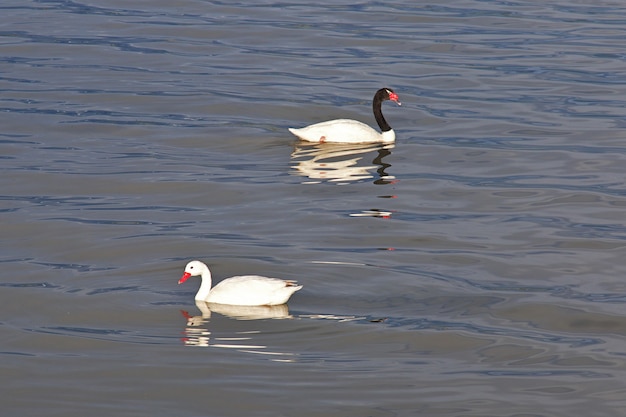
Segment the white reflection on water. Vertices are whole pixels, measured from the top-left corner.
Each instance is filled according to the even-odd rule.
[[[295,361],[297,354],[289,352],[281,352],[270,350],[267,345],[255,342],[262,334],[261,330],[254,329],[242,331],[233,331],[230,335],[218,336],[211,332],[211,316],[215,313],[237,320],[297,319],[322,320],[334,320],[340,322],[362,320],[366,317],[348,316],[339,316],[331,314],[306,314],[295,316],[290,315],[287,304],[275,306],[244,306],[213,304],[200,301],[196,301],[196,305],[200,311],[200,315],[192,316],[186,310],[181,312],[187,321],[184,331],[183,341],[186,346],[219,348],[226,349],[234,349],[241,352],[265,355],[272,361],[289,362]]]
[[[237,331],[228,336],[213,336],[210,327],[210,320],[213,312],[235,319],[240,320],[280,319],[291,318],[286,304],[275,306],[244,306],[213,304],[196,300],[196,305],[200,311],[201,315],[191,316],[187,311],[182,311],[183,316],[187,319],[183,341],[186,346],[223,348],[224,349],[234,349],[244,352],[271,356],[271,360],[278,361],[291,361],[295,353],[269,351],[266,345],[253,343],[254,334],[259,334],[259,330],[243,331]]]
[[[196,300],[196,305],[201,312],[203,320],[208,320],[213,312],[239,320],[252,320],[276,318],[290,318],[287,304],[278,305],[248,306],[231,305],[210,303],[198,300]]]
[[[395,177],[386,173],[386,169],[391,165],[383,162],[383,158],[390,154],[395,145],[391,144],[384,145],[378,144],[319,144],[297,143],[291,155],[293,172],[299,175],[311,179],[305,183],[313,184],[322,182],[343,183],[349,183],[377,177],[375,182],[393,182]],[[363,164],[362,160],[366,157],[368,153],[372,153],[372,162]]]
[[[373,209],[371,210],[364,210],[358,213],[351,213],[350,216],[353,217],[371,217],[390,218],[392,214],[392,212],[390,211],[386,211],[377,209]]]

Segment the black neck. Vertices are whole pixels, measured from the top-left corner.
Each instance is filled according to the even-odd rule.
[[[387,122],[384,117],[382,113],[381,107],[382,103],[385,99],[383,97],[385,93],[380,91],[374,96],[373,103],[373,111],[376,121],[382,132],[384,132],[392,130],[391,126]]]

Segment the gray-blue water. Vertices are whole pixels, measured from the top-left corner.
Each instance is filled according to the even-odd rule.
[[[333,2],[102,1],[96,2],[7,0],[0,5],[0,264],[0,338],[3,387],[0,393],[3,415],[20,416],[389,416],[618,416],[626,407],[626,49],[626,8],[621,1],[565,2],[458,0],[439,2]],[[177,286],[186,262],[194,257],[209,263],[217,281],[232,275],[252,273],[298,280],[305,287],[291,298],[288,311],[211,311],[193,301],[198,279]],[[370,98],[382,86],[394,88],[404,105],[385,104],[382,110],[398,136],[395,146],[334,146],[301,144],[286,130],[333,118],[353,118],[374,125]]]

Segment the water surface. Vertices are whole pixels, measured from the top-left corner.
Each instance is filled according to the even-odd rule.
[[[133,4],[126,2],[4,1],[0,31],[0,117],[2,281],[0,294],[3,373],[6,382],[0,400],[9,414],[67,417],[95,413],[125,416],[559,416],[572,415],[615,416],[626,406],[624,214],[626,204],[624,127],[626,100],[623,42],[626,10],[619,1],[552,3],[462,0],[439,3],[307,3],[186,1]],[[213,310],[193,301],[198,281],[176,286],[186,262],[194,257],[208,262],[217,280],[236,274],[254,273],[298,280],[305,287],[283,308],[267,311]],[[286,130],[341,116],[374,124],[370,109],[372,93],[386,85],[399,93],[403,107],[385,104],[382,110],[398,136],[395,146],[311,145],[299,142]]]

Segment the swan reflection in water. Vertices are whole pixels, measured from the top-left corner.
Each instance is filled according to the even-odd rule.
[[[207,347],[234,349],[244,352],[266,355],[270,355],[274,361],[291,361],[292,353],[268,351],[266,345],[255,344],[252,340],[255,334],[259,334],[259,330],[239,331],[227,336],[214,336],[209,329],[209,324],[213,312],[235,319],[242,320],[281,319],[290,318],[287,304],[271,306],[245,306],[214,304],[196,300],[196,304],[202,315],[192,316],[187,311],[180,311],[187,320],[183,341],[186,346]]]
[[[203,315],[192,318],[205,322],[209,320],[213,312],[239,320],[254,320],[276,318],[290,318],[287,304],[275,305],[249,306],[231,305],[210,303],[199,300],[195,300],[196,305]]]
[[[187,346],[233,349],[247,353],[265,355],[273,361],[286,362],[293,362],[297,356],[295,353],[271,351],[268,346],[253,342],[256,337],[260,337],[261,331],[253,327],[244,331],[235,331],[231,334],[217,336],[210,331],[210,323],[213,313],[237,320],[249,320],[247,321],[274,319],[303,319],[349,321],[365,319],[362,317],[326,315],[321,314],[292,316],[289,312],[287,304],[271,306],[242,306],[217,304],[196,300],[196,305],[200,311],[200,315],[192,316],[186,311],[180,311],[187,321],[184,331],[183,343]]]
[[[336,183],[350,183],[377,177],[374,182],[380,184],[393,183],[396,179],[385,171],[392,165],[383,162],[383,158],[390,154],[395,145],[391,144],[384,145],[378,144],[341,144],[321,143],[311,144],[304,142],[296,143],[294,150],[291,155],[293,172],[299,175],[311,179],[307,183],[331,182]],[[369,154],[373,158],[371,164],[361,162]]]

